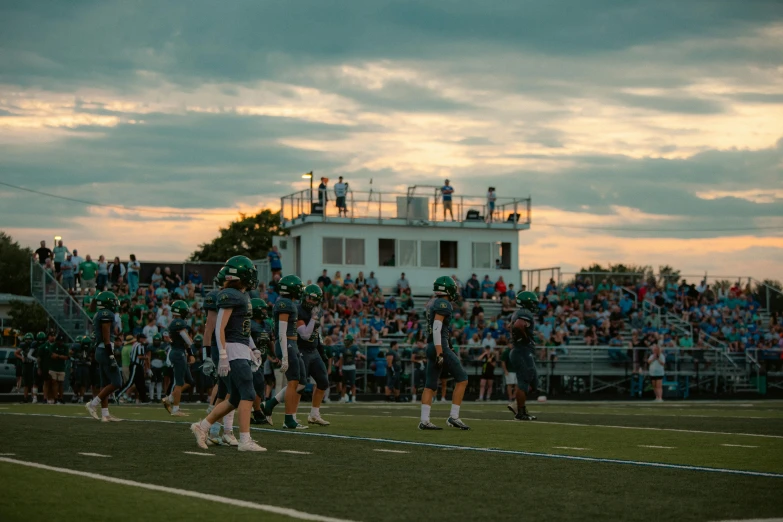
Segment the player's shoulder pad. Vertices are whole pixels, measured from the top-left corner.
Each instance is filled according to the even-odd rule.
[[[434,313],[444,315],[450,315],[453,310],[452,304],[448,300],[441,298],[435,300],[432,308]]]
[[[247,295],[238,290],[233,288],[225,288],[218,293],[216,305],[217,308],[228,308],[247,307]]]
[[[182,318],[177,318],[172,321],[169,325],[169,331],[177,332],[188,328],[187,324]]]
[[[98,322],[114,322],[114,313],[106,309],[102,309],[96,314],[95,318],[97,318]]]
[[[202,306],[204,310],[209,311],[215,311],[217,307],[217,297],[220,291],[214,290],[207,294],[205,298]]]
[[[284,298],[279,298],[276,302],[274,306],[273,311],[279,313],[290,313],[299,312],[296,306],[290,299]]]

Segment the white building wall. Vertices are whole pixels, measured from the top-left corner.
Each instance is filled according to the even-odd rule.
[[[455,275],[464,283],[475,272],[480,280],[487,274],[494,282],[501,275],[507,283],[512,283],[519,289],[519,230],[414,227],[410,226],[341,224],[327,223],[311,223],[289,229],[288,249],[283,251],[284,274],[293,271],[293,264],[295,237],[301,237],[301,269],[299,275],[305,282],[309,280],[316,281],[325,268],[331,278],[337,270],[344,278],[349,272],[354,280],[360,271],[368,278],[372,271],[382,287],[393,287],[403,271],[415,292],[427,292],[435,278],[441,275]],[[378,239],[449,241],[457,241],[458,268],[449,268],[410,266],[399,266],[401,260],[396,258],[397,266],[392,267],[380,266]],[[346,265],[344,255],[342,264],[324,264],[323,237],[332,238],[351,238],[364,239],[365,264]],[[491,261],[492,268],[473,268],[473,242],[500,243],[510,243],[510,268],[497,271],[494,267],[494,257]],[[421,264],[421,251],[418,252],[417,264]]]

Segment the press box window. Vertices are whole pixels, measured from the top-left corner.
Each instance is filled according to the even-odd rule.
[[[324,237],[322,242],[323,248],[323,264],[339,265],[343,264],[343,242],[342,238],[330,238]]]
[[[399,266],[404,267],[413,267],[417,266],[417,240],[399,240],[399,259],[400,261]]]
[[[420,247],[421,267],[431,267],[435,268],[439,267],[439,241],[421,241]]]
[[[365,261],[364,239],[359,239],[345,238],[345,263],[348,265],[364,265]]]
[[[440,268],[457,268],[457,241],[440,241]]]
[[[378,257],[380,266],[396,266],[395,251],[396,243],[396,239],[378,239],[379,251],[379,255]]]

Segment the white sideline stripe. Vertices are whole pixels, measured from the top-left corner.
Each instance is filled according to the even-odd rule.
[[[665,446],[651,445],[639,445],[638,447],[646,448],[659,449],[677,449],[674,447]]]
[[[6,458],[0,458],[0,462],[25,466],[33,468],[56,472],[88,478],[125,486],[130,486],[148,490],[158,493],[165,493],[204,500],[228,505],[273,513],[303,520],[308,520],[322,522],[352,522],[349,520],[323,516],[286,508],[240,500],[164,486],[154,485],[92,473],[63,468],[55,467],[37,463]]]
[[[200,452],[184,451],[182,452],[185,454],[201,456],[213,457],[215,455],[213,454]]]
[[[748,445],[727,444],[721,444],[721,446],[730,447],[752,448],[758,448],[758,446]]]
[[[280,450],[277,452],[282,453],[292,454],[299,455],[309,455],[313,453],[309,452],[292,450]]]
[[[111,458],[111,456],[109,455],[105,455],[96,453],[84,452],[79,452],[78,454],[80,455],[92,457],[107,458]]]
[[[269,428],[259,428],[251,427],[251,430],[277,434],[308,436],[346,440],[354,440],[445,449],[465,450],[486,453],[526,456],[588,462],[609,463],[634,466],[709,472],[745,476],[751,476],[783,479],[783,473],[766,472],[688,465],[653,462],[579,456],[527,451],[453,445],[411,441],[355,436],[334,434],[321,432],[298,430],[285,430]],[[0,413],[0,415],[9,415],[43,417],[49,417],[76,420],[91,420],[67,415],[15,413]],[[190,425],[189,421],[184,421],[129,419],[129,422],[169,424],[184,426]],[[742,434],[718,432],[705,432],[723,435],[747,435]],[[777,438],[783,438],[783,436],[769,435],[749,435],[754,436]]]
[[[384,449],[375,449],[372,451],[390,453],[400,454],[404,454],[411,453],[408,451],[396,450]]]
[[[15,454],[13,453],[0,453],[0,456],[15,456]]]
[[[559,446],[555,446],[554,449],[558,449],[573,450],[585,451],[589,450],[589,448],[569,447]]]

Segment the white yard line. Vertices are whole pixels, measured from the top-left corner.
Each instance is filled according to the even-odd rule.
[[[149,490],[157,494],[162,493],[187,497],[243,508],[251,509],[273,513],[297,519],[324,522],[352,522],[348,520],[318,515],[292,509],[240,500],[164,486],[142,483],[98,474],[79,471],[66,468],[55,467],[37,463],[5,458],[0,458],[0,462],[12,464],[93,479],[109,483]]]
[[[649,445],[639,445],[638,447],[646,448],[659,449],[677,449],[674,447],[665,446]]]
[[[721,446],[727,447],[731,447],[750,448],[758,448],[758,446],[748,445],[727,444],[726,444],[721,444]]]
[[[205,456],[210,457],[214,456],[214,454],[200,452],[184,451],[182,452],[185,454],[201,456]]]
[[[555,446],[554,449],[558,449],[571,450],[585,451],[589,450],[589,448],[569,447],[559,446]]]
[[[111,456],[109,455],[105,455],[96,453],[84,452],[80,452],[77,454],[90,457],[107,458],[111,458]]]
[[[374,449],[373,451],[380,452],[389,453],[402,454],[406,454],[411,452],[399,450],[381,449]]]
[[[292,454],[299,455],[309,455],[312,453],[310,452],[299,451],[293,450],[280,450],[277,452],[282,453]]]

